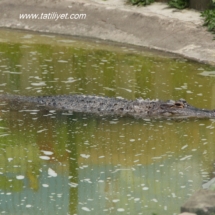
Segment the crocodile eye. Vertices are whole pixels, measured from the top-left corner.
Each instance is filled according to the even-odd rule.
[[[176,102],[174,105],[174,107],[180,108],[184,108],[184,104],[180,102]]]

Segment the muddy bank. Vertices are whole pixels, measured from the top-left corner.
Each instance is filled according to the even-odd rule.
[[[168,8],[166,4],[156,3],[148,7],[134,7],[125,4],[124,0],[113,1],[113,0],[102,1],[98,0],[81,0],[77,1],[73,0],[66,1],[54,0],[48,0],[44,1],[36,0],[32,0],[28,1],[24,0],[17,2],[10,0],[4,0],[0,2],[0,26],[16,29],[24,29],[43,32],[81,36],[101,39],[147,47],[172,53],[180,54],[185,57],[215,65],[215,42],[212,35],[203,27],[199,12],[185,10],[183,11],[178,11]],[[47,17],[43,19],[20,19],[20,14],[54,14],[86,14],[85,19],[52,19]]]

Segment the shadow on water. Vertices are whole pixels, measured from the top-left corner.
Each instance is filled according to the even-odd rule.
[[[32,107],[28,109],[12,109],[1,103],[0,114],[0,207],[1,213],[12,214],[121,214],[178,214],[180,206],[193,192],[201,187],[202,183],[211,179],[214,175],[213,163],[215,159],[214,130],[214,120],[137,120],[130,118],[98,117],[82,114],[71,114],[50,110],[45,111]],[[208,108],[215,107],[213,96],[215,80],[213,76],[214,68],[197,63],[187,62],[182,59],[169,58],[122,47],[112,47],[100,43],[86,42],[56,36],[2,31],[0,47],[0,87],[1,93],[7,93],[29,95],[48,95],[78,93],[112,96],[119,96],[130,99],[145,97],[165,99],[176,99],[183,97],[195,106]]]

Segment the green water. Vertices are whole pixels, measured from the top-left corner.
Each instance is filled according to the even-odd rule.
[[[215,120],[186,120],[178,121],[166,120],[152,121],[137,120],[129,118],[98,118],[90,115],[61,113],[53,111],[40,111],[36,109],[24,110],[11,110],[4,104],[0,103],[0,208],[1,214],[28,214],[32,215],[41,214],[58,214],[85,215],[118,214],[169,215],[178,214],[181,206],[193,192],[201,188],[202,184],[214,177],[215,145]],[[114,97],[120,96],[128,99],[143,98],[175,99],[184,98],[194,106],[211,109],[215,107],[215,68],[205,65],[171,57],[160,54],[115,44],[104,44],[99,41],[86,41],[69,37],[33,34],[28,32],[17,32],[5,30],[0,30],[0,93],[27,95],[91,94]]]

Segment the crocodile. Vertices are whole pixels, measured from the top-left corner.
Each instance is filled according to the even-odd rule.
[[[70,95],[48,96],[38,96],[40,97],[2,94],[0,97],[0,101],[7,101],[10,105],[15,106],[19,104],[24,104],[26,108],[30,104],[38,108],[59,110],[73,112],[79,112],[99,115],[100,116],[106,116],[110,115],[121,116],[131,116],[137,118],[215,118],[215,110],[209,110],[197,108],[190,105],[184,99],[180,99],[176,101],[172,100],[163,101],[159,100],[139,99],[133,100],[129,100],[118,97],[114,98],[100,96],[82,95]]]

